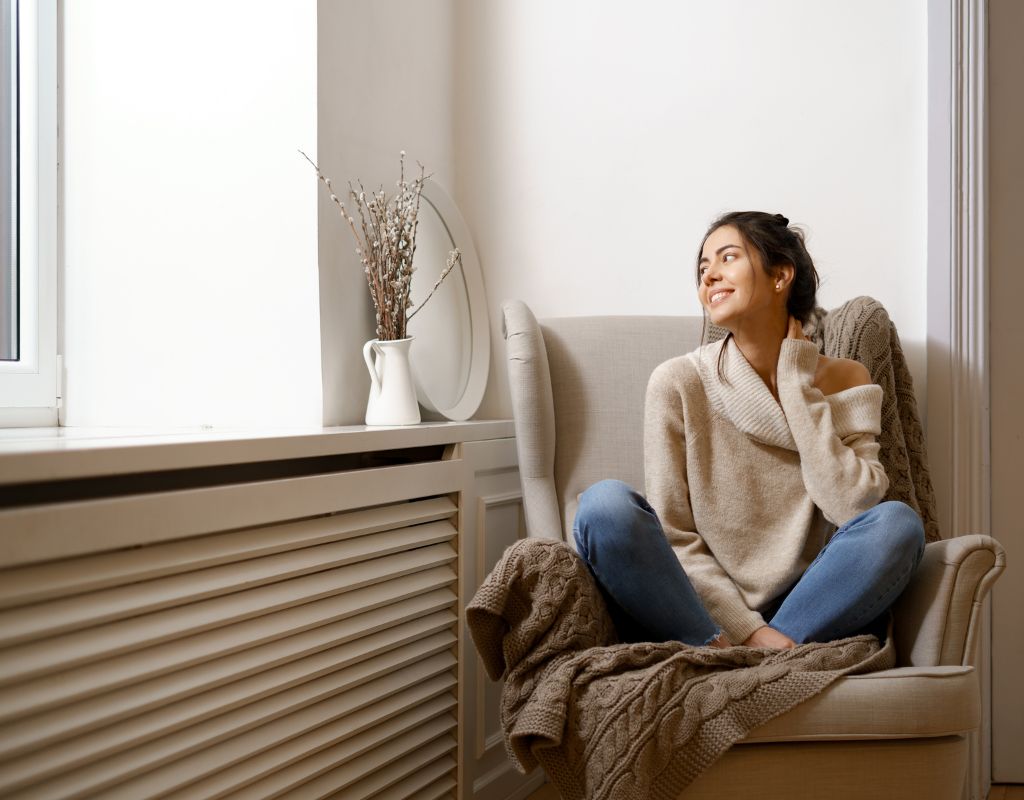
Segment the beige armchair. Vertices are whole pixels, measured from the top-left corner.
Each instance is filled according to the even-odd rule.
[[[967,787],[970,740],[980,727],[980,689],[975,667],[982,600],[1005,565],[1004,550],[988,536],[971,535],[929,544],[917,574],[894,610],[898,668],[839,680],[823,693],[751,732],[686,790],[685,799],[738,797],[841,800],[895,798],[955,799],[975,795]],[[589,317],[537,320],[525,304],[513,300],[504,305],[504,331],[528,535],[572,541],[571,531],[579,494],[597,480],[616,477],[643,491],[642,422],[646,383],[656,364],[699,346],[703,325],[700,317]]]

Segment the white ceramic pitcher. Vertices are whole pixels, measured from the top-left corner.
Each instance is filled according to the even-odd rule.
[[[370,374],[371,382],[365,422],[369,426],[403,425],[418,424],[421,419],[409,358],[409,352],[413,337],[397,340],[371,340],[365,343],[363,350],[364,359]]]

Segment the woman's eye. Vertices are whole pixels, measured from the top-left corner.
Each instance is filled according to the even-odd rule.
[[[731,260],[733,260],[737,257],[735,253],[726,253],[723,257],[723,261],[727,262],[727,263]]]

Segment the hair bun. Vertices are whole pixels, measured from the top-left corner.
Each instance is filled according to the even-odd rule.
[[[774,217],[775,221],[782,226],[788,227],[790,221],[787,217],[781,214],[775,214]]]

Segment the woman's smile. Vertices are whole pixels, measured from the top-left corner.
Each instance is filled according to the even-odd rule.
[[[733,293],[733,289],[717,289],[710,292],[709,301],[709,305],[715,305],[725,300]]]

